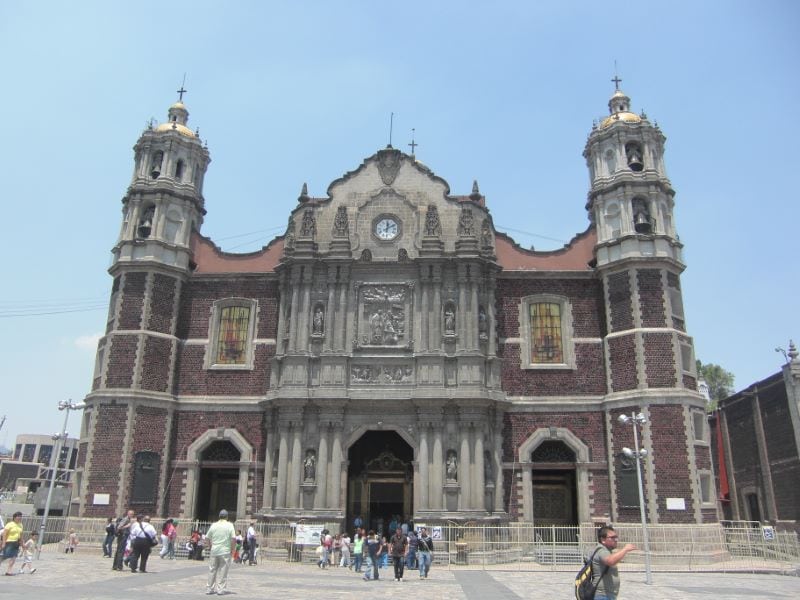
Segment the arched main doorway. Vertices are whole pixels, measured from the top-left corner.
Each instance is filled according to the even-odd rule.
[[[347,526],[351,526],[355,517],[361,515],[365,528],[387,531],[393,516],[398,515],[402,518],[409,517],[413,514],[413,448],[395,431],[366,431],[348,450],[348,475]]]
[[[562,440],[549,440],[541,443],[533,452],[531,457],[532,467],[532,480],[533,520],[539,526],[555,525],[560,526],[578,525],[575,454]]]
[[[200,456],[200,467],[196,509],[195,514],[199,520],[212,521],[216,520],[221,509],[228,509],[230,521],[236,520],[239,485],[239,465],[242,453],[228,440],[217,440],[208,445],[202,452]]]

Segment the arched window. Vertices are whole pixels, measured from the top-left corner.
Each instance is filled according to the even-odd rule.
[[[184,161],[179,159],[176,164],[175,169],[175,179],[178,181],[182,181],[183,176],[185,167]]]
[[[210,324],[209,346],[206,356],[206,368],[220,368],[249,369],[253,368],[253,349],[255,330],[255,319],[257,311],[257,301],[241,298],[231,298],[216,302],[212,310],[212,318]]]

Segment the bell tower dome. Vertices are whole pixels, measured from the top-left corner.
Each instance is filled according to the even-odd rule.
[[[188,268],[190,254],[189,245],[192,229],[200,229],[205,213],[203,192],[203,181],[210,159],[207,147],[200,141],[199,131],[193,131],[187,126],[189,113],[181,98],[185,91],[181,87],[179,100],[169,107],[166,122],[159,124],[149,123],[134,147],[135,163],[132,181],[123,200],[123,222],[118,242],[113,251],[115,264],[153,262],[183,270]]]
[[[618,87],[620,79],[614,78],[617,88],[608,103],[609,115],[594,125],[584,151],[589,171],[591,185],[586,207],[597,229],[598,241],[596,253],[598,267],[626,258],[655,257],[670,259],[681,264],[681,247],[673,222],[674,191],[666,174],[663,157],[665,137],[656,124],[652,124],[644,113],[637,115],[631,111],[630,98]]]

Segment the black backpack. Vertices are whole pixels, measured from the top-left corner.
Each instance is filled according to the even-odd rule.
[[[585,562],[582,568],[580,569],[575,578],[575,600],[593,600],[596,592],[596,587],[593,583],[593,561],[594,557],[600,548],[596,548],[589,558]],[[601,573],[598,583],[606,573],[609,567],[605,567]]]

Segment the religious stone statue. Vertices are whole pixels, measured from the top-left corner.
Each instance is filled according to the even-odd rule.
[[[452,305],[447,305],[445,309],[444,317],[445,333],[448,334],[455,334],[455,314]]]
[[[446,479],[449,481],[456,481],[458,478],[458,468],[457,455],[455,450],[449,450],[447,454],[446,461]]]
[[[317,305],[315,308],[313,317],[312,332],[314,334],[322,334],[324,331],[324,312],[321,305]]]
[[[308,449],[304,461],[304,481],[315,481],[315,469],[316,459],[314,450]]]
[[[288,223],[287,230],[285,236],[285,247],[291,250],[294,246],[295,236],[295,226],[294,222],[290,216]]]
[[[481,307],[480,305],[478,313],[478,324],[479,334],[487,334],[487,317],[485,309],[482,305]]]
[[[482,224],[481,235],[481,242],[483,247],[490,248],[492,245],[492,236],[491,227],[488,219],[485,219]]]

